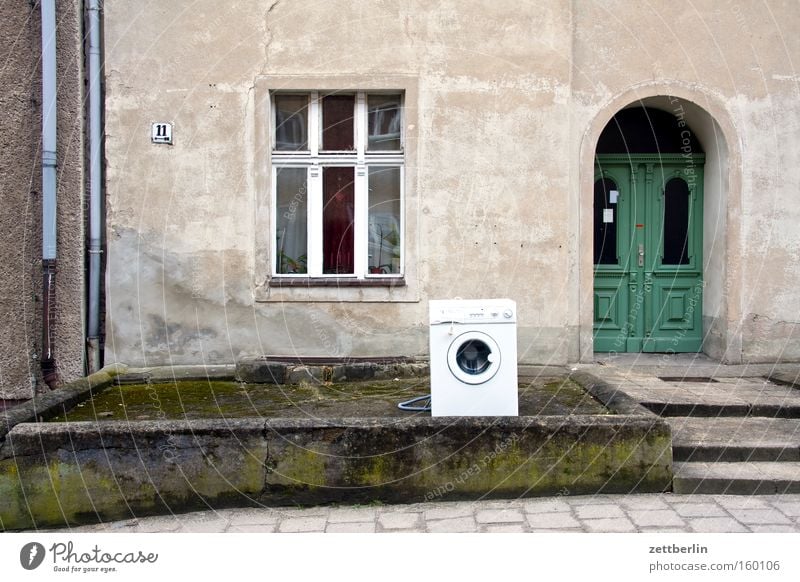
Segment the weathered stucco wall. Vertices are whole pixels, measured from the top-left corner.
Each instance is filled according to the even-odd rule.
[[[0,247],[2,254],[0,265],[0,307],[5,331],[0,338],[1,391],[4,398],[24,398],[32,395],[36,372],[34,357],[36,341],[37,315],[32,298],[37,280],[36,272],[39,235],[36,231],[38,199],[30,191],[39,189],[36,183],[38,165],[35,161],[39,139],[36,131],[38,115],[31,103],[38,90],[36,60],[30,57],[37,52],[39,44],[36,34],[39,29],[31,20],[30,9],[18,3],[1,3],[0,8],[0,50],[8,59],[0,74],[3,90],[0,94],[0,104],[4,113],[0,118],[0,135],[2,139],[0,150],[0,174],[3,211],[0,215]]]
[[[698,133],[727,141],[704,145],[707,153],[718,152],[708,179],[715,193],[707,203],[706,222],[720,227],[721,244],[709,248],[705,318],[710,334],[706,351],[729,360],[800,358],[800,342],[795,334],[800,235],[794,234],[798,177],[798,81],[790,63],[800,60],[795,32],[800,18],[789,5],[773,4],[770,11],[709,2],[688,4],[663,2],[643,9],[626,3],[544,2],[430,3],[405,1],[371,3],[241,0],[223,11],[212,0],[199,0],[190,6],[118,1],[105,5],[109,253],[108,284],[109,332],[106,361],[151,364],[229,362],[246,355],[269,354],[353,356],[427,354],[427,299],[454,297],[510,297],[519,303],[519,355],[522,362],[563,363],[591,355],[591,177],[592,150],[603,125],[619,109],[640,98],[676,95],[697,114]],[[285,290],[262,293],[263,249],[272,237],[259,218],[269,206],[269,192],[259,180],[269,156],[263,145],[265,99],[258,88],[291,77],[324,84],[338,77],[368,86],[378,78],[409,78],[415,97],[407,102],[406,214],[409,218],[407,287],[400,290]],[[175,145],[151,145],[148,132],[152,121],[174,122]]]
[[[558,361],[567,358],[564,341],[566,269],[542,277],[543,266],[566,262],[566,246],[556,225],[565,222],[567,209],[551,200],[567,191],[566,172],[560,163],[568,128],[547,122],[568,115],[569,58],[569,6],[530,6],[521,21],[518,6],[489,4],[466,17],[454,3],[429,12],[424,3],[327,4],[246,2],[219,15],[214,2],[197,2],[190,13],[168,5],[144,11],[136,2],[106,5],[107,123],[108,138],[110,359],[164,363],[231,360],[245,354],[360,355],[419,355],[427,353],[427,297],[513,296],[520,305],[521,354],[530,361],[546,350]],[[272,75],[345,76],[405,75],[417,79],[419,100],[410,106],[419,139],[415,159],[407,159],[406,194],[417,201],[405,209],[420,225],[408,238],[419,249],[409,292],[398,302],[358,302],[360,291],[344,290],[324,303],[301,303],[303,289],[281,301],[254,302],[254,241],[270,234],[253,229],[258,200],[253,177],[266,152],[255,150],[255,78]],[[149,144],[149,122],[161,119],[175,122],[175,146],[159,147]],[[536,38],[530,41],[530,21],[538,22]]]
[[[800,108],[798,76],[794,65],[800,55],[800,44],[796,32],[800,26],[800,13],[789,3],[771,3],[767,8],[746,3],[705,1],[688,4],[659,2],[637,11],[626,2],[574,3],[575,29],[573,87],[574,140],[599,136],[580,135],[598,116],[606,118],[628,103],[658,95],[679,96],[680,102],[662,101],[661,108],[676,114],[680,105],[707,154],[705,193],[705,284],[704,302],[705,352],[728,361],[797,360],[800,356],[800,337],[797,284],[800,273],[800,234],[795,227],[800,211],[797,195],[800,185],[799,144]],[[586,286],[591,284],[591,249],[582,248],[581,255],[584,329],[589,318]],[[584,177],[582,207],[586,206],[587,183]],[[581,170],[589,169],[583,156]],[[589,342],[582,338],[585,351]]]
[[[39,7],[25,2],[2,2],[0,6],[0,49],[4,62],[0,70],[0,141],[0,195],[3,201],[0,216],[0,315],[4,331],[0,339],[0,399],[30,399],[37,387],[42,388],[39,358],[41,351],[41,119],[42,111],[40,55],[41,51],[41,28]],[[58,156],[58,268],[56,294],[57,300],[54,338],[55,352],[61,378],[67,382],[82,375],[83,217],[82,62],[80,1],[57,2]]]

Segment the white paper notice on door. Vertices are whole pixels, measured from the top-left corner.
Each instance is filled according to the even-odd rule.
[[[614,213],[613,209],[604,209],[603,212],[603,222],[606,223],[613,223],[614,221]]]
[[[616,190],[610,190],[609,193],[609,202],[612,204],[616,204],[618,201],[619,192]]]

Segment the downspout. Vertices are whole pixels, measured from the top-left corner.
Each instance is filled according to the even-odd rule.
[[[42,346],[41,368],[45,383],[51,388],[55,388],[59,382],[58,372],[54,352],[53,331],[55,316],[56,235],[57,202],[56,197],[57,180],[56,169],[57,123],[56,52],[56,27],[55,0],[41,0],[42,56],[42,246],[43,295]]]
[[[89,134],[90,150],[89,173],[90,177],[89,230],[89,243],[88,248],[89,270],[87,345],[87,357],[89,374],[101,369],[100,340],[100,295],[102,239],[101,234],[102,190],[102,127],[100,20],[100,0],[88,0],[89,54],[88,70],[89,74]]]

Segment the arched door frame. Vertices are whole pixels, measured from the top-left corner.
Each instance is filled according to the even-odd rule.
[[[729,114],[716,98],[702,91],[674,84],[652,83],[631,88],[605,103],[585,132],[581,141],[579,171],[579,191],[578,306],[579,350],[581,362],[593,361],[593,294],[594,284],[593,247],[594,157],[600,135],[607,124],[618,111],[633,104],[659,108],[687,121],[706,152],[706,169],[704,181],[704,207],[705,225],[704,250],[706,282],[703,305],[704,353],[723,362],[736,363],[741,361],[742,346],[741,329],[741,217],[741,145]]]

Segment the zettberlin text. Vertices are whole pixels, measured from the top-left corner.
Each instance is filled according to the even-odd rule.
[[[656,546],[649,546],[649,553],[664,554],[675,554],[682,553],[697,554],[695,553],[704,554],[708,553],[708,547],[695,544],[690,545],[692,546],[680,546],[673,544],[672,545]]]

